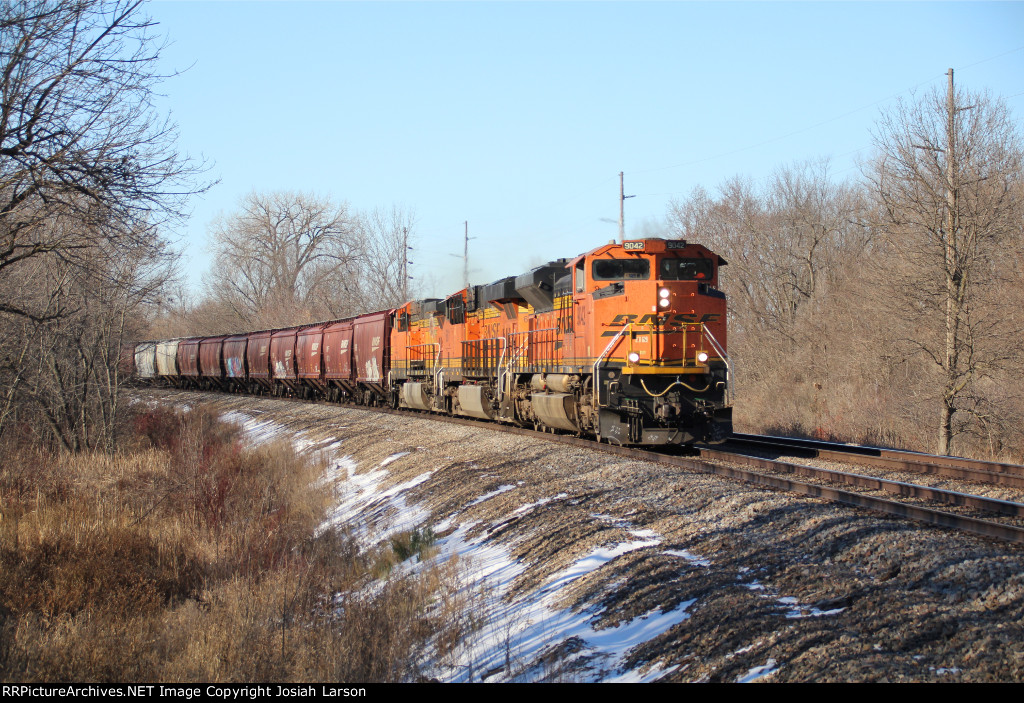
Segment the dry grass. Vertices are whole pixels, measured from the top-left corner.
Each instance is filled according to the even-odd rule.
[[[430,549],[428,531],[397,537],[394,544],[375,552],[362,552],[348,536],[336,531],[318,532],[331,496],[315,486],[323,467],[297,456],[284,444],[245,450],[235,430],[201,411],[179,414],[163,411],[137,416],[135,445],[121,455],[55,455],[23,447],[7,449],[0,470],[0,675],[4,681],[248,681],[380,681],[415,680],[425,659],[442,655],[461,639],[467,622],[458,604],[455,565],[429,567],[414,575],[395,575],[394,564]]]

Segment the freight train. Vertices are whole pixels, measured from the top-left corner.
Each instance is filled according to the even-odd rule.
[[[718,288],[720,267],[727,262],[703,246],[681,240],[643,239],[608,244],[571,259],[558,259],[518,276],[509,276],[489,284],[468,287],[442,299],[415,300],[393,309],[322,323],[227,336],[142,342],[133,349],[137,377],[144,382],[159,382],[178,387],[303,397],[442,413],[593,437],[620,445],[658,445],[724,441],[731,434],[730,365],[726,344],[726,296]]]

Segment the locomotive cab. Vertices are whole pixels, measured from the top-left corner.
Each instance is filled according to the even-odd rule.
[[[619,444],[656,444],[724,441],[731,432],[731,410],[728,397],[729,361],[726,351],[726,296],[717,289],[718,269],[727,262],[702,246],[679,240],[647,239],[607,245],[573,261],[577,356],[591,364],[592,399],[588,399],[595,433]]]

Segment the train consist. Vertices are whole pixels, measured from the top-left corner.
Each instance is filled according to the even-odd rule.
[[[136,376],[144,382],[162,382],[178,387],[304,397],[415,409],[593,436],[620,445],[656,445],[722,441],[731,434],[730,369],[726,346],[726,297],[718,288],[719,268],[727,262],[703,246],[680,240],[645,239],[605,245],[572,259],[559,259],[520,275],[464,289],[446,298],[411,301],[396,309],[311,325],[228,336],[145,342],[134,347]]]

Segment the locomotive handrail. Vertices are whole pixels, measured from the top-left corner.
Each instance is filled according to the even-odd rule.
[[[513,349],[509,352],[507,362],[505,363],[504,374],[506,385],[512,386],[509,380],[512,376],[512,368],[515,364],[517,358],[525,354],[528,348],[528,337],[523,345],[515,344],[514,338],[524,333],[510,333],[506,335],[506,339],[512,341]],[[506,343],[506,350],[509,343],[508,340]]]
[[[726,405],[730,405],[731,397],[731,361],[724,349],[711,332],[705,325],[704,330],[705,334],[712,346],[726,365],[726,376],[725,395],[724,400]]]
[[[528,345],[528,339],[521,345],[517,343],[514,338],[520,335],[522,333],[511,333],[507,336],[512,339],[513,349],[509,356],[506,367],[506,373],[511,375],[512,368],[516,363],[517,358],[525,355]]]
[[[495,341],[501,343],[501,352],[497,367],[497,381],[498,399],[500,402],[502,395],[501,383],[502,375],[502,366],[507,346],[507,339],[504,337],[493,337],[489,338],[482,338],[477,340],[463,341],[463,345],[481,342]]]
[[[556,326],[551,328],[543,328],[511,333],[507,336],[511,338],[521,337],[526,338],[522,346],[516,345],[517,354],[510,355],[508,367],[509,373],[515,364],[516,359],[522,355],[522,352],[529,356],[531,340],[530,336],[539,333],[558,333]],[[551,340],[543,340],[540,342],[534,342],[535,345],[540,344],[553,344],[557,341],[553,339]]]
[[[500,404],[503,398],[503,384],[504,380],[503,376],[504,372],[503,367],[504,359],[507,348],[507,341],[504,337],[501,338],[503,342],[502,351],[499,359],[498,368],[498,372],[496,380],[497,400]]]
[[[594,363],[592,369],[594,404],[594,408],[600,408],[599,395],[599,384],[598,368],[601,363],[625,332],[633,326],[633,322],[629,322],[615,335],[598,358]]]
[[[437,349],[437,353],[434,366],[434,386],[435,398],[440,396],[443,383],[443,376],[444,368],[441,364],[441,355],[442,351],[440,343],[436,343]]]
[[[441,347],[439,343],[434,342],[414,345],[406,345],[406,351],[405,368],[407,375],[412,368],[413,361],[411,351],[416,350],[417,355],[425,357],[421,349],[427,347],[431,347],[436,348],[436,353],[433,366],[430,373],[436,374],[440,361]],[[419,358],[414,361],[426,362],[427,358]]]

